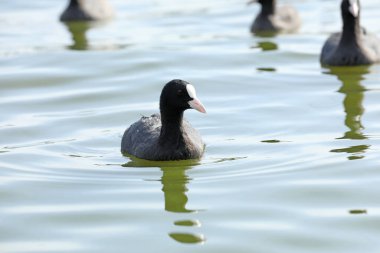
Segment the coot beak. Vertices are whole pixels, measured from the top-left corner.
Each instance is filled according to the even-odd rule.
[[[191,84],[187,84],[186,86],[186,90],[187,90],[189,96],[192,100],[191,99],[188,103],[190,107],[200,112],[205,113],[206,113],[206,111],[202,103],[197,98],[195,89]]]
[[[247,5],[249,5],[257,2],[257,0],[251,0],[247,2]]]
[[[201,102],[201,101],[196,98],[193,98],[192,100],[187,103],[191,106],[190,107],[202,113],[206,113],[206,109],[205,108]]]

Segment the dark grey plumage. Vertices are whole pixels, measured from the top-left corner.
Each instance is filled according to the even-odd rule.
[[[67,7],[61,15],[60,20],[65,22],[70,21],[88,21],[103,20],[111,18],[114,14],[114,12],[107,0],[70,0],[70,1]]]
[[[252,24],[250,29],[252,33],[265,33],[290,32],[294,32],[298,30],[301,25],[301,20],[299,15],[297,11],[293,7],[289,6],[276,7],[276,0],[254,0],[248,3],[258,2],[261,6],[261,11],[257,16]]]
[[[149,117],[143,117],[138,121],[129,127],[124,134],[122,141],[122,152],[130,154],[143,159],[160,161],[165,160],[175,160],[196,159],[202,156],[204,148],[204,144],[198,132],[185,120],[183,120],[180,132],[182,136],[174,138],[163,143],[159,142],[161,131],[161,117],[157,113]]]
[[[368,33],[367,31],[360,26],[360,5],[358,0],[343,0],[341,4],[341,8],[343,23],[343,31],[341,32],[332,34],[325,43],[322,49],[320,60],[323,65],[338,66],[344,66],[367,65],[380,62],[380,41],[378,37],[373,34]]]
[[[189,95],[186,87],[191,84],[181,80],[173,80],[165,85],[160,97],[160,109],[161,115],[155,114],[149,117],[143,117],[138,121],[131,125],[125,132],[122,139],[121,148],[121,152],[129,154],[143,159],[159,161],[172,160],[176,160],[197,159],[201,157],[204,151],[204,144],[198,132],[187,121],[183,119],[183,114],[186,109],[194,108],[201,112],[205,112],[204,108],[197,98],[191,94]]]

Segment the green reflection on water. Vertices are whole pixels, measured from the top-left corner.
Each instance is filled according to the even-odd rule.
[[[352,210],[349,210],[350,215],[351,214],[356,214],[354,215],[361,214],[367,214],[367,210],[363,209],[362,210],[356,209]]]
[[[88,22],[67,22],[65,23],[64,23],[67,29],[71,35],[73,43],[72,45],[68,46],[69,49],[76,50],[86,50],[89,48],[89,44],[87,38],[86,33],[93,25],[92,23]]]
[[[364,127],[362,124],[361,119],[365,111],[363,104],[366,88],[360,82],[365,79],[365,75],[369,73],[370,71],[368,66],[361,66],[359,67],[330,67],[327,74],[334,75],[342,82],[342,86],[337,90],[344,95],[343,105],[345,114],[345,119],[344,123],[349,130],[344,133],[342,137],[338,137],[337,139],[364,140],[369,138],[363,133]],[[359,154],[364,153],[371,146],[367,145],[359,145],[340,149],[334,149],[330,151],[338,153],[343,152],[350,154]],[[364,155],[356,156],[358,155],[349,155],[348,160],[354,160],[364,158]]]
[[[256,37],[267,38],[271,38],[276,37],[279,33],[280,32],[272,31],[258,31],[251,34]]]
[[[188,166],[180,166],[176,167],[160,167],[163,174],[161,178],[162,188],[163,193],[164,191],[165,206],[165,210],[169,212],[180,213],[191,213],[197,211],[186,208],[188,200],[186,193],[188,190],[187,185],[192,179],[185,174],[187,170],[192,168]],[[178,242],[185,243],[200,243],[205,241],[203,234],[184,233],[169,233],[169,236]],[[174,224],[178,226],[201,226],[201,222],[199,221],[194,222],[190,220],[186,220],[184,221],[175,221]]]
[[[192,227],[192,226],[196,227],[200,227],[201,225],[201,223],[197,220],[178,220],[180,221],[175,221],[174,224],[178,226],[187,226]]]
[[[257,46],[252,47],[255,48],[260,48],[264,51],[270,51],[277,50],[278,48],[277,44],[273,42],[269,41],[262,41],[257,43]]]
[[[344,110],[346,114],[345,121],[345,125],[350,129],[343,136],[338,139],[343,139],[362,140],[368,138],[361,132],[364,128],[361,122],[362,115],[364,114],[364,109],[363,104],[365,88],[360,82],[364,79],[364,75],[369,73],[369,67],[359,67],[341,68],[337,67],[335,68],[330,68],[330,72],[328,74],[336,75],[342,83],[342,85],[338,91],[339,92],[345,95],[343,102]]]
[[[201,243],[205,242],[205,237],[204,239],[203,235],[197,235],[186,233],[171,233],[168,235],[176,241],[182,243],[191,243],[189,244]]]
[[[354,154],[354,155],[347,156],[349,160],[355,160],[364,158],[364,156],[362,155],[357,155],[365,152],[370,146],[368,145],[356,145],[358,146],[353,146],[346,148],[338,149],[334,149],[329,152],[339,153],[343,153]]]
[[[145,167],[149,168],[153,167],[164,168],[172,168],[170,167],[189,169],[193,166],[199,165],[200,161],[197,159],[188,160],[170,161],[153,161],[141,159],[126,153],[126,154],[123,155],[130,159],[131,160],[127,163],[122,165],[124,167],[141,167],[141,168]]]
[[[164,194],[164,207],[165,211],[175,213],[193,213],[197,211],[189,209],[186,206],[188,202],[188,198],[187,194],[188,190],[187,186],[192,179],[185,173],[195,165],[199,164],[199,160],[170,161],[160,162],[144,160],[129,156],[131,161],[124,165],[124,167],[158,167],[162,170],[162,175],[160,180],[162,185],[162,190]],[[204,234],[182,233],[175,233],[169,233],[169,236],[176,241],[182,243],[201,243],[205,241]],[[201,226],[201,222],[197,220],[193,220],[185,219],[187,220],[174,221],[175,226],[186,226],[199,227]]]
[[[282,141],[274,139],[272,140],[263,140],[260,142],[265,143],[279,143]]]
[[[70,34],[72,39],[72,45],[68,46],[69,49],[74,50],[90,50],[91,48],[90,43],[87,37],[87,32],[91,29],[103,26],[107,24],[107,21],[75,21],[73,22],[65,22],[63,23],[66,27]],[[107,45],[105,46],[102,47],[109,48],[114,47],[116,46]]]
[[[257,68],[258,71],[267,72],[274,72],[277,70],[275,68],[265,67],[261,67]]]
[[[190,167],[162,167],[163,176],[161,178],[162,186],[162,191],[164,192],[165,200],[165,210],[171,212],[181,213],[185,213],[194,212],[194,210],[190,210],[186,208],[186,203],[187,205],[188,199],[186,192],[188,191],[187,184],[191,179],[186,174],[186,170],[190,169]]]

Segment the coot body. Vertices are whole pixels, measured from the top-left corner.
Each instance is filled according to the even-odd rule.
[[[299,15],[297,11],[293,7],[289,6],[284,6],[276,7],[276,0],[254,0],[249,2],[250,3],[258,2],[261,6],[261,11],[257,16],[252,24],[250,29],[252,33],[263,33],[292,32],[297,31],[301,25],[301,20]]]
[[[160,115],[156,114],[149,117],[143,117],[128,128],[123,135],[121,146],[121,152],[135,156],[142,159],[158,161],[176,160],[197,159],[201,157],[204,151],[204,144],[198,132],[191,126],[189,122],[183,119],[183,114],[186,109],[192,108],[204,113],[206,112],[204,107],[201,102],[197,99],[194,87],[189,83],[185,81],[176,79],[171,81],[164,86],[160,98]]]
[[[325,43],[322,49],[320,60],[322,65],[339,66],[346,66],[367,65],[380,62],[380,41],[378,37],[373,34],[369,33],[363,28],[360,25],[360,5],[359,0],[343,0],[341,4],[341,10],[343,22],[343,31],[341,32],[332,34]]]
[[[108,0],[70,0],[70,1],[67,7],[61,15],[60,20],[65,22],[74,21],[90,21],[103,20],[111,18],[114,14],[113,8],[111,6],[108,2]]]

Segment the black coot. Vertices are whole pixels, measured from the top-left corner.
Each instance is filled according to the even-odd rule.
[[[183,119],[184,110],[192,108],[204,113],[206,112],[204,107],[201,102],[197,99],[194,87],[189,83],[185,81],[176,79],[171,81],[164,86],[160,98],[160,115],[156,114],[149,117],[143,117],[128,128],[123,135],[121,146],[121,152],[133,155],[139,158],[156,161],[175,160],[196,159],[201,157],[205,146],[199,134],[187,121]]]
[[[108,0],[70,0],[70,1],[67,7],[61,15],[60,20],[65,22],[70,21],[87,21],[104,20],[112,17],[114,13],[112,8],[108,2]]]
[[[301,24],[301,20],[297,12],[294,8],[290,6],[286,6],[276,7],[276,0],[250,0],[249,4],[257,2],[261,5],[261,10],[255,19],[250,29],[252,33],[263,33],[292,32],[297,31]]]
[[[358,0],[343,0],[341,4],[341,10],[343,22],[343,32],[332,34],[325,43],[322,49],[320,60],[323,65],[340,66],[369,65],[380,61],[380,40],[373,34],[367,33],[360,25],[360,4]]]

